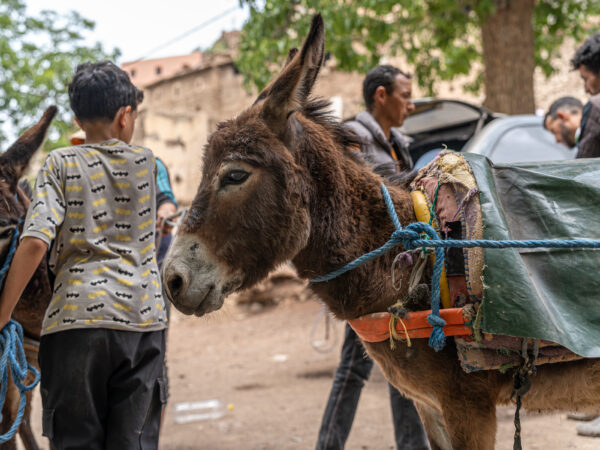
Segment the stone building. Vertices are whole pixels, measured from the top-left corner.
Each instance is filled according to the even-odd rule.
[[[182,71],[198,67],[202,64],[203,53],[199,51],[195,51],[189,54],[169,57],[149,59],[145,59],[124,63],[121,68],[128,73],[132,81],[139,87],[144,87],[160,80],[169,78]]]

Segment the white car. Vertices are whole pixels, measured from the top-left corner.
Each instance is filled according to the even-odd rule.
[[[415,101],[416,107],[415,111],[405,122],[400,131],[412,139],[410,147],[416,169],[425,166],[445,146],[453,150],[480,154],[486,156],[494,163],[507,164],[522,162],[573,159],[576,155],[576,150],[568,148],[561,144],[556,143],[553,135],[543,128],[543,117],[532,115],[523,115],[509,116],[492,113],[485,109],[468,103],[452,100],[423,99]]]

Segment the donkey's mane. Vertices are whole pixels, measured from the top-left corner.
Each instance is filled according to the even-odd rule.
[[[367,166],[361,152],[351,150],[354,149],[359,149],[360,145],[364,143],[361,138],[355,134],[346,127],[332,114],[330,101],[321,97],[311,97],[301,111],[304,116],[325,128],[330,132],[336,143],[342,146],[345,155],[362,165]],[[388,181],[392,185],[405,188],[411,183],[416,176],[418,172],[417,170],[398,172],[398,163],[384,163],[373,167],[373,171]]]
[[[347,128],[332,114],[330,101],[321,97],[311,97],[304,105],[301,111],[304,116],[309,119],[327,129],[331,134],[336,142],[340,144],[344,149],[348,150],[346,153],[354,159],[358,153],[349,150],[352,147],[358,148],[362,143],[361,139]],[[356,158],[363,162],[361,158]]]

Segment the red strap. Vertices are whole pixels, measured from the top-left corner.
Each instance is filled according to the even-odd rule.
[[[389,312],[370,314],[347,322],[362,340],[368,342],[380,342],[390,339],[389,325],[391,316]],[[446,321],[446,326],[442,327],[446,336],[459,336],[472,334],[470,327],[465,325],[466,321],[463,315],[462,308],[448,308],[440,310],[440,317]],[[431,310],[408,313],[406,318],[401,319],[408,332],[409,338],[426,338],[430,336],[433,328],[427,321],[427,317],[431,312]],[[404,328],[399,319],[396,324],[396,331],[400,337],[406,338]]]

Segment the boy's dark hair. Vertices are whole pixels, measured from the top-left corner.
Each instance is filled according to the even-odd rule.
[[[410,74],[406,73],[395,67],[388,65],[379,65],[369,71],[364,80],[363,85],[363,96],[367,110],[371,111],[373,103],[373,97],[375,92],[379,86],[385,87],[387,95],[393,92],[395,80],[398,75],[402,75],[409,79],[413,77]]]
[[[577,69],[583,65],[592,72],[597,75],[600,71],[600,33],[597,33],[585,41],[585,42],[576,52],[571,62],[573,69]]]
[[[544,118],[543,125],[546,129],[546,123],[548,118],[554,120],[557,118],[558,112],[562,110],[568,110],[571,112],[581,111],[583,107],[582,102],[576,98],[571,96],[566,96],[558,99],[553,102],[549,108]]]
[[[138,105],[143,99],[143,92],[135,87],[131,82],[127,73],[108,60],[99,62],[89,62],[79,65],[68,87],[70,105],[78,120],[102,119],[113,120],[118,110],[124,106],[131,106],[132,110],[136,110]]]

